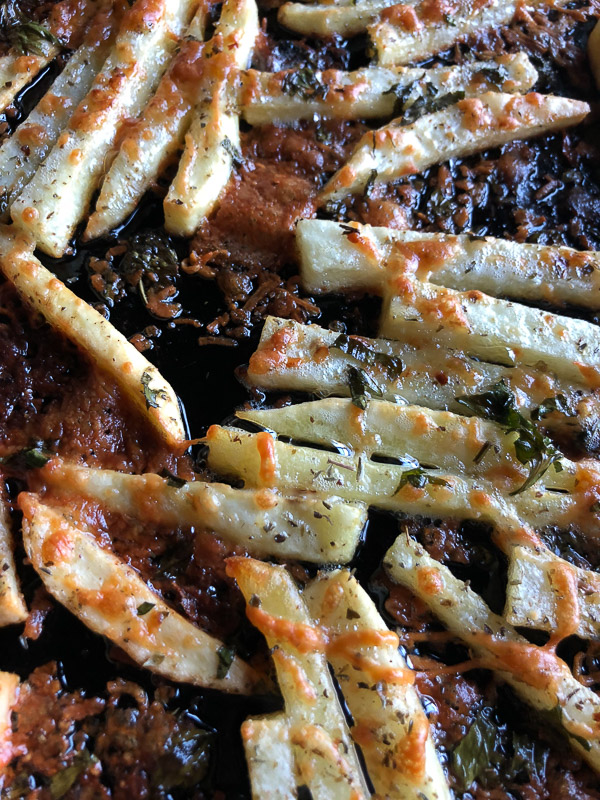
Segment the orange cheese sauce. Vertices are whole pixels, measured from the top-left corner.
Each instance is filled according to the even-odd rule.
[[[267,432],[261,432],[256,435],[256,444],[260,459],[260,464],[259,477],[263,485],[267,487],[272,487],[276,485],[278,473],[278,466],[275,448],[275,439]]]

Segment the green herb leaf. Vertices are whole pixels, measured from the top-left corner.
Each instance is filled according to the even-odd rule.
[[[316,70],[309,66],[298,69],[294,69],[287,72],[283,79],[281,88],[283,93],[292,96],[296,95],[306,100],[319,98],[324,99],[327,95],[329,87],[321,82]]]
[[[345,334],[340,334],[332,344],[329,349],[337,349],[352,357],[357,361],[369,367],[374,367],[379,366],[388,378],[393,380],[399,377],[404,368],[402,360],[398,357],[387,354],[374,350],[359,339]]]
[[[553,412],[557,412],[569,417],[573,417],[577,415],[571,404],[563,394],[559,394],[555,396],[547,398],[536,408],[531,412],[531,418],[537,421],[544,418]]]
[[[222,645],[217,652],[218,659],[219,661],[217,669],[216,678],[219,680],[224,679],[228,673],[235,656],[235,650],[231,647],[224,645]]]
[[[195,727],[181,716],[177,731],[172,734],[165,744],[165,753],[159,757],[151,778],[152,787],[166,791],[177,789],[194,789],[205,779],[209,769],[212,744],[214,736],[212,732]]]
[[[145,615],[154,608],[156,604],[146,601],[142,603],[137,607],[137,616],[143,616]]]
[[[481,76],[489,83],[499,89],[503,87],[505,81],[510,77],[507,69],[502,65],[491,62],[483,66],[477,71],[476,75]]]
[[[410,485],[416,488],[423,488],[429,484],[434,485],[447,486],[448,482],[443,479],[433,476],[420,467],[415,467],[405,471],[401,474],[401,479],[396,489],[396,493],[402,489],[406,485]]]
[[[394,109],[394,115],[402,118],[402,124],[409,124],[414,122],[422,116],[442,110],[464,99],[465,91],[458,91],[439,95],[435,87],[428,83],[421,87],[421,93],[414,99],[410,99],[414,91],[414,86],[404,86],[396,85],[387,92],[396,94],[397,98]]]
[[[0,37],[7,42],[14,52],[23,55],[31,54],[40,55],[47,55],[50,51],[51,46],[63,47],[61,41],[43,25],[28,18],[14,0],[6,0],[0,6]]]
[[[350,390],[352,403],[361,410],[365,410],[372,396],[383,397],[383,390],[368,373],[361,369],[354,367],[350,367],[348,371],[348,383]]]
[[[73,786],[82,774],[90,767],[97,762],[97,758],[85,749],[78,753],[75,757],[70,765],[53,776],[50,780],[50,793],[52,800],[61,800]]]
[[[525,775],[530,778],[536,778],[540,783],[544,781],[549,751],[541,742],[533,740],[525,734],[513,732],[512,739],[513,754],[506,764],[505,773],[508,780],[513,781]]]
[[[175,475],[166,468],[163,468],[158,475],[166,479],[168,485],[175,488],[180,488],[186,485],[187,481]]]
[[[29,469],[35,469],[40,468],[46,465],[52,456],[40,444],[32,447],[24,449],[0,459],[0,464],[5,464],[14,468]]]
[[[518,432],[518,437],[514,442],[515,454],[518,460],[529,468],[529,475],[522,486],[510,493],[513,496],[522,492],[534,485],[543,476],[550,466],[554,465],[555,471],[559,472],[563,469],[560,461],[562,454],[540,430],[517,410],[515,397],[502,380],[487,392],[477,395],[456,397],[457,403],[467,409],[473,414],[493,421],[505,427],[507,432]]]
[[[452,764],[458,787],[462,791],[468,790],[476,780],[482,779],[490,768],[494,768],[502,757],[499,751],[502,743],[499,729],[494,720],[493,711],[490,707],[484,707],[479,713],[466,735],[458,744],[452,753]]]
[[[130,241],[128,250],[121,260],[119,270],[130,286],[137,289],[144,305],[153,315],[163,319],[171,319],[181,314],[182,306],[174,301],[177,295],[176,282],[179,272],[179,258],[167,235],[154,229],[138,232]]]
[[[235,146],[231,140],[227,136],[221,141],[221,145],[224,149],[230,156],[232,158],[233,166],[237,168],[244,167],[245,161],[239,148]]]
[[[158,408],[160,404],[159,405],[158,398],[164,401],[168,400],[168,398],[165,391],[161,389],[157,390],[152,389],[149,384],[153,380],[153,376],[147,371],[142,374],[141,381],[143,389],[143,392],[147,408]]]
[[[563,712],[561,706],[558,704],[551,709],[543,711],[538,710],[537,715],[542,721],[555,728],[559,728],[583,747],[586,751],[590,751],[591,745],[589,741],[583,737],[571,733],[566,730],[563,723]]]

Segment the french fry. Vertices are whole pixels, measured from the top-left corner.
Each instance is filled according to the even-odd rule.
[[[600,389],[600,331],[597,326],[583,320],[558,315],[520,304],[494,298],[477,291],[460,292],[417,280],[407,281],[399,296],[391,298],[382,315],[380,335],[392,339],[409,340],[416,335],[426,337],[430,342],[442,344],[489,362],[504,362],[526,367],[536,367],[541,363],[560,380],[566,382],[585,382],[591,390]]]
[[[247,719],[241,726],[241,732],[248,768],[253,800],[292,800],[297,797],[293,755],[289,737],[289,726],[284,713],[277,713],[267,716]]]
[[[508,295],[515,299],[549,302],[555,305],[571,304],[595,309],[600,308],[600,253],[581,251],[566,247],[526,244],[496,238],[397,230],[354,223],[347,224],[315,219],[298,221],[296,228],[296,242],[300,259],[302,282],[309,292],[367,291],[384,295],[396,293],[396,280],[400,275],[413,272],[420,279],[460,291],[478,290],[494,296]]]
[[[422,796],[437,800],[449,799],[452,795],[436,753],[428,722],[417,693],[413,686],[402,678],[409,670],[391,634],[367,593],[347,570],[319,574],[307,587],[303,595],[311,614],[329,634],[337,646],[331,649],[329,659],[353,719],[352,736],[362,750],[368,773],[378,798],[409,800]]]
[[[328,668],[324,652],[320,647],[321,632],[311,619],[294,581],[284,568],[247,558],[230,558],[227,562],[227,573],[235,578],[248,604],[247,611],[250,620],[265,636],[272,651],[280,688],[284,699],[292,746],[300,782],[306,784],[315,800],[341,800],[345,798],[365,798],[369,795]],[[287,636],[287,631],[296,631],[298,635]]]
[[[66,254],[74,231],[87,212],[93,194],[105,169],[107,157],[117,135],[120,124],[127,117],[136,117],[142,110],[155,88],[194,9],[194,0],[137,0],[125,16],[114,45],[102,69],[96,77],[91,89],[72,115],[68,129],[63,132],[35,175],[11,207],[11,216],[14,224],[33,237],[42,251],[55,258]]]
[[[561,609],[565,601],[564,581],[559,580],[565,571],[572,574],[575,585],[577,612],[573,633],[585,639],[600,639],[600,577],[597,572],[574,567],[547,550],[535,551],[522,547],[516,547],[510,556],[506,594],[505,617],[509,623],[516,626],[552,632],[560,628]],[[557,580],[557,564],[559,572]]]
[[[206,47],[205,58],[211,59],[200,89],[204,92],[204,99],[198,103],[188,132],[185,138],[185,147],[178,170],[164,202],[165,226],[170,233],[180,236],[191,236],[204,218],[212,211],[229,180],[232,167],[240,151],[239,112],[231,83],[231,72],[247,67],[258,31],[258,13],[255,0],[226,0],[211,44]]]
[[[10,520],[4,499],[0,493],[0,627],[25,621],[28,614],[26,606],[20,590],[15,564],[13,538],[10,525]],[[1,704],[0,706],[0,718],[1,716]]]
[[[421,172],[435,164],[454,158],[462,157],[518,139],[527,138],[578,124],[590,113],[588,104],[567,98],[531,93],[523,96],[488,91],[477,98],[466,98],[442,110],[427,114],[409,125],[402,125],[395,121],[375,131],[368,131],[359,142],[350,159],[329,181],[318,196],[322,205],[365,191],[368,182],[382,183]]]
[[[84,235],[85,240],[93,239],[104,235],[121,223],[134,209],[150,185],[158,176],[165,163],[176,154],[182,144],[198,97],[198,85],[202,80],[203,69],[208,63],[204,57],[204,47],[202,43],[208,10],[208,3],[202,1],[188,29],[186,38],[161,81],[158,88],[132,132],[122,142],[118,153],[103,181],[94,212],[90,217]]]
[[[238,429],[211,426],[205,440],[209,448],[207,463],[217,474],[244,481],[246,487],[261,487],[267,470],[281,491],[299,490],[325,492],[334,490],[337,496],[386,510],[420,516],[453,519],[477,519],[492,525],[498,529],[504,547],[508,552],[513,544],[533,541],[538,545],[539,539],[529,530],[524,533],[524,528],[576,522],[585,534],[592,537],[600,536],[600,519],[590,510],[589,483],[583,482],[578,490],[568,494],[546,490],[537,483],[512,498],[501,492],[488,480],[468,478],[443,471],[423,469],[416,487],[406,476],[416,463],[409,458],[404,465],[376,462],[360,454],[351,456],[289,444],[275,439],[267,446],[260,434],[251,434]],[[597,471],[590,470],[589,480],[600,480]]]
[[[384,567],[392,579],[411,590],[439,619],[450,631],[460,637],[469,647],[482,664],[493,670],[512,687],[521,699],[536,710],[555,714],[557,719],[556,727],[568,740],[574,750],[596,770],[600,769],[600,698],[574,678],[566,664],[550,650],[530,644],[502,617],[492,613],[482,599],[470,589],[468,585],[452,575],[450,570],[430,557],[424,549],[403,532],[397,539],[384,558]]]
[[[395,0],[361,0],[355,3],[316,3],[286,2],[280,8],[278,14],[278,21],[284,26],[298,33],[308,36],[319,36],[328,38],[334,35],[349,37],[365,31],[370,23],[377,18],[383,9],[394,4]]]
[[[223,646],[221,642],[193,625],[163,602],[161,598],[144,583],[136,571],[99,545],[92,535],[79,529],[57,510],[43,505],[36,496],[22,493],[18,501],[24,513],[23,536],[26,551],[48,592],[94,632],[104,635],[120,647],[140,666],[174,680],[235,693],[250,693],[256,686],[259,679],[257,674],[236,655],[226,673],[222,676],[219,652]]]
[[[66,126],[72,112],[88,92],[107,55],[113,41],[118,21],[113,4],[105,4],[98,12],[82,45],[76,50],[44,96],[11,137],[0,146],[0,202],[4,210],[0,215],[3,222],[9,219],[8,208],[32,177]]]
[[[510,492],[525,482],[529,470],[517,459],[514,445],[518,435],[514,432],[508,433],[498,424],[475,417],[466,417],[449,412],[372,400],[361,414],[349,399],[328,398],[321,400],[296,404],[275,409],[255,409],[237,412],[237,416],[296,441],[331,447],[332,441],[368,458],[373,456],[400,459],[407,456],[424,465],[467,477],[487,479],[500,491]],[[576,465],[567,459],[561,459],[561,472],[549,470],[543,480],[546,487],[563,491],[574,491],[576,479]]]
[[[43,26],[51,36],[47,39],[44,35],[35,36],[35,52],[21,53],[12,51],[0,58],[0,112],[4,110],[15,98],[17,94],[45,68],[60,53],[60,46],[49,40],[54,37],[60,40],[77,39],[77,35],[85,26],[90,16],[96,9],[95,3],[83,3],[78,0],[62,0],[52,7],[49,15]]]
[[[240,101],[244,118],[252,125],[264,125],[279,122],[287,123],[315,117],[349,119],[382,118],[394,115],[399,95],[403,97],[405,106],[409,107],[422,98],[462,91],[469,95],[477,95],[496,88],[509,92],[525,92],[537,81],[537,72],[524,52],[500,57],[494,61],[471,62],[458,66],[423,69],[367,67],[351,72],[331,70],[308,72],[306,77],[312,87],[308,89],[294,85],[298,70],[292,69],[276,73],[267,73],[251,70],[241,73]]]
[[[170,386],[158,372],[131,343],[94,309],[78,297],[41,264],[33,254],[31,241],[5,227],[0,227],[0,269],[17,290],[26,303],[44,316],[47,321],[86,353],[96,366],[109,374],[122,388],[135,406],[167,441],[175,445],[186,439],[176,396]]]
[[[335,497],[323,495],[282,495],[271,489],[239,490],[220,483],[188,482],[181,486],[172,485],[173,481],[153,474],[133,475],[110,471],[85,468],[53,459],[40,474],[48,487],[56,493],[89,497],[117,513],[144,520],[148,507],[152,506],[152,519],[157,524],[211,529],[228,541],[242,546],[255,555],[297,559],[317,563],[347,563],[353,557],[366,521],[366,506],[346,503]]]
[[[593,431],[600,409],[597,397],[583,381],[566,382],[544,369],[502,366],[473,360],[463,353],[442,345],[434,345],[424,341],[422,337],[404,342],[360,337],[360,341],[375,353],[384,354],[401,360],[405,369],[391,375],[376,367],[372,370],[383,399],[460,412],[465,410],[455,401],[458,396],[468,396],[487,391],[501,380],[514,393],[519,410],[526,413],[534,410],[550,398],[562,396],[573,406],[575,416],[550,415],[544,423],[557,430]],[[248,379],[251,384],[268,390],[313,392],[319,395],[350,395],[348,371],[351,366],[360,367],[360,363],[334,345],[340,334],[314,325],[306,325],[269,316],[265,323],[258,348],[251,358],[248,370]]]
[[[453,6],[453,13],[445,14],[440,11],[431,13],[424,0],[407,5],[397,5],[382,13],[380,19],[372,23],[368,30],[374,46],[377,60],[382,65],[401,64],[425,59],[448,48],[467,35],[489,28],[497,28],[510,22],[518,6],[517,0],[486,0],[482,3],[463,3]],[[534,0],[528,5],[538,5],[540,0]]]

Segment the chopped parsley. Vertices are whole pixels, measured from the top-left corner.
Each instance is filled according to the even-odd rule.
[[[150,383],[153,379],[153,377],[147,370],[142,374],[141,381],[147,408],[158,408],[160,405],[158,401],[159,399],[165,401],[168,399],[165,391],[161,389],[155,390],[150,387]]]
[[[541,479],[551,465],[557,473],[563,470],[560,460],[563,455],[542,432],[539,428],[521,414],[516,407],[515,397],[503,381],[497,383],[488,391],[481,394],[457,397],[457,402],[473,414],[493,421],[504,427],[507,433],[515,432],[519,434],[514,444],[516,459],[529,468],[529,474],[522,486],[509,494],[516,495],[528,489]]]
[[[142,603],[137,607],[137,616],[143,616],[150,612],[155,606],[155,603],[146,601]]]
[[[316,70],[309,66],[306,66],[300,69],[294,69],[287,72],[282,81],[282,92],[287,95],[298,96],[305,100],[318,98],[323,100],[328,92],[328,87],[322,83]]]
[[[216,676],[218,680],[224,679],[227,675],[235,657],[235,649],[226,645],[222,645],[217,651],[218,661]]]

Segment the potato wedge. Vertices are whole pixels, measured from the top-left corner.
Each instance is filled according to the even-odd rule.
[[[385,65],[406,63],[425,59],[450,47],[465,36],[487,28],[497,28],[510,22],[518,6],[517,0],[485,0],[479,3],[459,3],[452,5],[449,13],[439,7],[432,7],[422,0],[408,5],[396,5],[383,12],[379,20],[374,22],[368,29],[374,46],[378,63]],[[533,0],[527,5],[537,5],[540,0]]]
[[[133,211],[150,185],[158,176],[162,168],[179,150],[192,117],[193,108],[198,101],[198,85],[202,80],[202,69],[205,64],[203,40],[207,14],[209,10],[208,3],[202,2],[190,24],[185,39],[134,129],[122,142],[118,153],[104,178],[94,212],[90,217],[84,235],[84,240],[101,237],[120,224]]]
[[[361,799],[369,796],[343,713],[338,700],[321,645],[321,632],[310,617],[305,604],[292,578],[285,568],[246,558],[230,558],[227,562],[227,573],[235,578],[247,602],[247,614],[250,620],[265,636],[272,651],[280,688],[284,699],[292,746],[300,781],[306,784],[315,800]]]
[[[185,138],[185,147],[178,170],[164,202],[165,226],[168,231],[179,236],[192,236],[202,219],[212,211],[228,181],[235,161],[240,157],[239,111],[231,82],[231,73],[247,67],[258,31],[258,12],[255,0],[225,0],[211,45],[207,45],[204,57],[210,60],[199,88],[204,96],[198,103],[188,132]]]
[[[585,639],[600,639],[600,576],[595,572],[574,567],[556,556],[548,550],[534,551],[518,546],[510,555],[504,616],[512,625],[551,632],[560,629],[561,616],[565,600],[564,582],[561,578],[565,570],[571,573],[576,584],[577,611],[573,616],[573,632]]]
[[[38,171],[11,207],[11,216],[14,224],[33,237],[42,251],[54,257],[60,257],[68,251],[71,237],[88,210],[91,199],[106,166],[106,160],[122,122],[127,117],[137,117],[147,103],[171,57],[180,35],[192,16],[195,0],[137,0],[125,16],[114,45],[102,69],[95,79],[91,89],[72,115],[68,129],[60,136]]]
[[[372,600],[348,570],[321,573],[305,589],[304,598],[311,614],[329,634],[336,645],[330,650],[329,659],[354,722],[351,733],[356,743],[361,747],[367,770],[377,798],[393,800],[410,800],[422,796],[437,800],[449,800],[452,795],[436,752],[428,721],[415,688],[400,678],[408,668],[391,633],[380,616]]]
[[[351,72],[336,70],[315,71],[303,70],[302,82],[308,82],[312,89],[297,85],[298,70],[292,69],[276,73],[267,73],[249,69],[241,74],[240,99],[244,118],[252,125],[264,125],[276,122],[288,123],[314,117],[348,119],[380,118],[393,116],[401,95],[404,106],[409,107],[422,98],[462,91],[471,96],[497,88],[510,92],[525,92],[537,81],[537,72],[524,52],[500,57],[492,61],[477,61],[458,66],[423,69],[367,67]]]
[[[243,546],[254,555],[296,559],[317,563],[346,563],[352,559],[366,521],[366,508],[363,504],[353,505],[328,495],[282,495],[271,489],[239,490],[220,483],[188,482],[181,486],[173,485],[173,481],[153,474],[132,475],[105,470],[89,469],[53,459],[40,474],[46,484],[54,493],[82,496],[95,500],[112,511],[142,520],[146,518],[148,508],[152,507],[152,520],[159,525],[186,526],[212,530],[229,542]]]
[[[554,305],[572,304],[595,309],[600,308],[600,253],[563,247],[521,243],[489,237],[403,231],[354,223],[347,224],[315,219],[298,221],[296,229],[296,243],[300,258],[302,281],[309,292],[369,291],[378,294],[393,295],[397,292],[396,279],[407,272],[425,281],[460,291],[478,290],[488,294],[532,301],[550,302]]]
[[[554,429],[592,431],[600,414],[600,405],[596,394],[582,381],[566,382],[544,369],[501,366],[471,359],[465,353],[444,346],[425,342],[423,338],[401,341],[360,337],[360,341],[374,352],[392,356],[402,361],[404,369],[391,377],[382,370],[372,370],[383,399],[462,413],[464,409],[455,401],[458,396],[477,394],[489,390],[501,380],[515,395],[518,408],[523,413],[532,412],[549,399],[561,396],[573,406],[575,416],[567,418],[563,415],[551,414],[543,423]],[[253,385],[270,390],[312,392],[319,395],[350,395],[348,371],[351,366],[360,367],[361,363],[334,346],[340,334],[314,325],[304,325],[270,316],[265,323],[258,348],[251,358],[248,370],[248,380]]]
[[[556,720],[556,727],[568,740],[573,749],[596,770],[600,772],[600,697],[574,678],[566,663],[548,649],[529,644],[504,618],[492,613],[483,600],[462,581],[454,577],[449,569],[431,558],[424,549],[406,534],[402,532],[384,558],[384,567],[393,580],[408,588],[421,599],[449,630],[461,638],[470,647],[480,663],[493,670],[512,687],[521,699],[535,710],[550,713]]]
[[[92,630],[107,637],[121,648],[139,665],[173,680],[236,693],[250,693],[257,685],[260,677],[236,655],[224,677],[218,677],[221,671],[219,652],[223,646],[221,642],[193,625],[163,602],[161,598],[144,583],[136,571],[99,545],[92,535],[76,527],[56,509],[43,505],[35,495],[20,494],[19,502],[24,514],[23,535],[26,552],[48,591]]]
[[[293,755],[289,735],[289,726],[284,713],[278,713],[266,716],[247,719],[241,726],[241,732],[250,779],[253,800],[292,800],[297,797]]]
[[[589,105],[580,101],[540,94],[514,95],[488,91],[477,98],[466,98],[442,110],[425,115],[410,125],[402,125],[395,121],[375,131],[370,131],[363,136],[349,160],[329,181],[319,195],[321,205],[341,200],[346,196],[363,192],[369,180],[382,183],[423,171],[433,165],[454,158],[462,157],[515,140],[543,134],[581,122],[589,112]]]
[[[334,35],[349,37],[365,31],[370,23],[377,18],[383,9],[394,4],[395,0],[357,0],[356,3],[345,2],[335,3],[312,3],[290,2],[284,3],[280,8],[278,14],[278,20],[283,26],[303,35],[324,37],[328,38]]]
[[[33,254],[33,245],[31,241],[5,227],[0,227],[0,269],[17,290],[25,302],[43,315],[47,321],[75,344],[101,369],[107,372],[123,389],[136,407],[167,441],[175,445],[184,441],[185,435],[176,395],[173,390],[160,374],[131,343],[94,309],[78,297],[41,264]]]
[[[495,298],[478,291],[460,292],[409,278],[397,296],[391,298],[382,314],[380,333],[382,337],[404,341],[420,335],[433,343],[451,347],[487,362],[508,364],[535,368],[542,364],[563,382],[584,382],[592,390],[600,389],[600,331],[596,325],[582,320],[554,314],[527,306]]]
[[[76,50],[44,96],[10,138],[5,141],[0,148],[0,206],[4,209],[0,216],[5,223],[9,218],[8,208],[30,180],[66,126],[73,110],[87,94],[111,47],[119,21],[113,5],[104,3],[94,19],[82,45]]]

